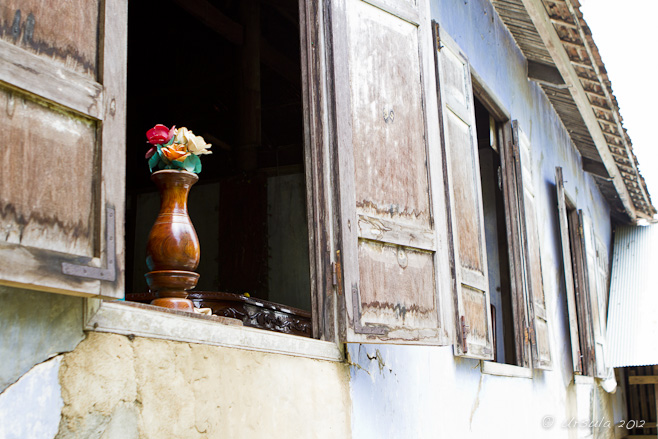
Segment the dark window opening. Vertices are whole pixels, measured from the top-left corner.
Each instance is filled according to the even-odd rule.
[[[500,150],[499,146],[500,138],[501,124],[495,120],[480,101],[476,97],[475,102],[475,110],[484,218],[492,321],[494,338],[494,361],[501,363],[517,364],[516,358],[512,303],[512,297],[506,225]]]
[[[150,176],[144,155],[147,149],[145,132],[156,124],[185,126],[212,144],[212,155],[201,156],[203,169],[189,196],[189,214],[198,234],[201,247],[201,260],[197,271],[201,276],[194,291],[242,294],[300,309],[309,319],[311,306],[304,159],[298,4],[296,0],[258,1],[201,0],[192,2],[164,0],[156,6],[142,2],[129,2],[126,217],[126,293],[147,293],[145,251],[148,235],[159,208],[159,196]]]

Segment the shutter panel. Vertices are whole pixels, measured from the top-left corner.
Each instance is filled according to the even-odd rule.
[[[529,325],[524,272],[524,253],[525,243],[521,232],[522,228],[521,222],[525,220],[520,212],[521,205],[519,200],[520,196],[517,181],[517,170],[512,122],[508,121],[502,129],[503,139],[501,146],[501,162],[502,180],[505,204],[505,212],[510,274],[515,346],[516,364],[523,367],[531,367],[531,346],[528,331]]]
[[[53,6],[42,1],[8,0],[0,4],[0,51],[0,120],[3,132],[6,165],[0,175],[0,260],[0,283],[25,288],[79,295],[118,298],[123,296],[123,235],[126,45],[127,1],[74,0]],[[65,275],[63,271],[77,273],[81,276]]]
[[[522,269],[525,279],[525,297],[527,301],[528,314],[530,326],[530,339],[532,346],[533,363],[534,367],[542,369],[550,369],[551,365],[550,343],[544,294],[537,220],[537,209],[532,176],[530,143],[526,135],[520,129],[516,120],[512,122],[515,165],[519,207],[521,232],[522,256]]]
[[[600,266],[600,262],[598,254],[601,250],[597,246],[597,240],[595,236],[591,221],[587,216],[582,215],[584,248],[586,257],[590,308],[592,327],[594,355],[594,367],[593,372],[597,377],[602,378],[606,377],[605,356],[605,309],[603,303],[603,285],[605,281],[606,273],[602,272],[605,268]]]
[[[590,376],[594,375],[594,349],[593,330],[589,299],[590,295],[589,288],[590,288],[589,273],[587,268],[586,247],[584,236],[584,222],[582,212],[574,210],[569,215],[569,219],[571,227],[571,242],[573,245],[573,254],[572,254],[575,277],[576,302],[580,343],[582,359],[582,374]]]
[[[474,358],[493,359],[493,341],[485,242],[483,210],[472,91],[470,68],[467,58],[442,30],[438,29],[440,44],[437,56],[443,131],[443,147],[445,158],[445,172],[449,188],[447,193],[450,215],[449,222],[452,240],[451,256],[457,317],[457,337],[456,354]]]
[[[431,39],[427,2],[421,1],[416,5],[406,1],[366,2],[359,0],[344,0],[331,3],[331,32],[333,57],[340,216],[340,240],[345,297],[348,320],[346,340],[352,342],[440,343],[446,341],[438,299],[438,269],[436,224],[442,222],[429,186],[438,182],[437,193],[442,191],[441,180],[430,176],[437,171],[437,159],[430,150],[438,144],[436,101],[430,98],[435,91],[429,63]]]
[[[556,182],[558,209],[558,215],[561,238],[563,262],[565,282],[565,289],[567,297],[567,306],[568,310],[572,357],[574,372],[582,374],[581,356],[578,327],[578,321],[574,279],[572,265],[572,255],[569,234],[568,218],[562,168],[556,166]]]

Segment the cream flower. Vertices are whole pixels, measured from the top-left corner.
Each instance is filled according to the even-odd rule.
[[[184,144],[184,145],[188,143],[189,134],[190,135],[192,135],[192,132],[186,128],[185,127],[181,127],[176,130],[176,135],[174,141],[175,143]]]
[[[196,155],[207,154],[211,154],[211,151],[207,150],[211,147],[211,144],[207,144],[204,139],[200,136],[194,136],[188,129],[187,140],[188,140],[187,144],[188,150],[192,153]]]

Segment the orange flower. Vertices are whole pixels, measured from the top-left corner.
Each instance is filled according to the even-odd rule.
[[[181,162],[185,160],[190,154],[186,149],[185,145],[175,143],[166,147],[162,147],[161,150],[166,159],[170,161],[177,161]]]

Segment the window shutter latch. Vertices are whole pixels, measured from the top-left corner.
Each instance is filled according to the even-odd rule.
[[[106,251],[107,268],[102,268],[84,265],[80,265],[62,262],[62,273],[67,275],[86,278],[103,280],[113,282],[116,280],[116,267],[115,218],[115,208],[107,206],[106,209],[106,243],[105,247]]]

